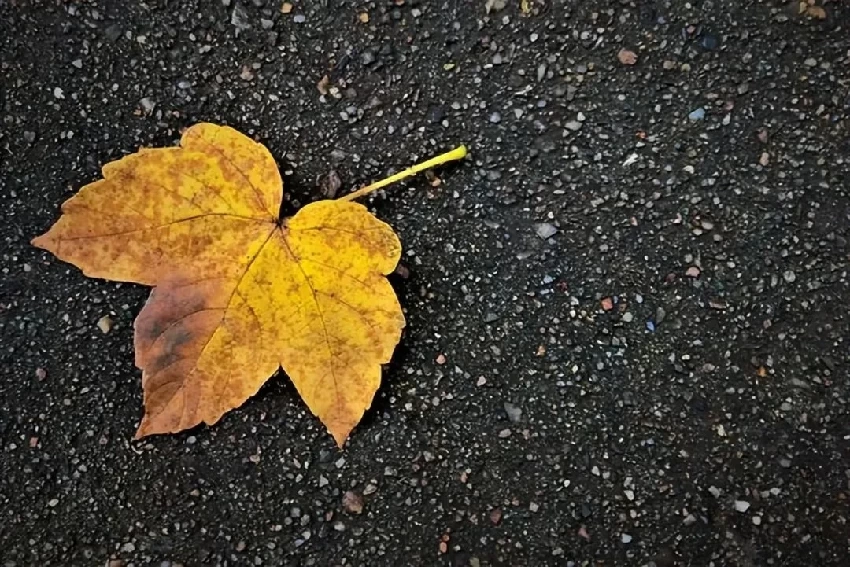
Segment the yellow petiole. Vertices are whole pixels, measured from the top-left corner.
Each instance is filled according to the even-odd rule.
[[[420,163],[384,179],[371,184],[349,194],[340,197],[339,200],[346,201],[350,201],[361,197],[396,182],[425,170],[429,169],[448,162],[463,159],[467,154],[467,150],[466,146],[462,145],[453,150]]]

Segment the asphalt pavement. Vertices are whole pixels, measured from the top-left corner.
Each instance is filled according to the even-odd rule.
[[[850,445],[848,323],[850,248],[850,5],[843,2],[724,1],[386,0],[194,0],[0,0],[0,562],[4,567],[53,566],[565,566],[824,567],[850,564]],[[284,173],[288,211],[320,197],[333,170],[347,191],[465,142],[468,159],[382,191],[366,203],[397,230],[404,247],[402,270],[392,277],[409,324],[371,410],[340,452],[282,373],[214,427],[132,441],[143,410],[139,371],[133,365],[132,325],[150,290],[91,278],[28,244],[58,219],[60,203],[99,175],[101,165],[144,146],[173,146],[183,128],[202,120],[233,126],[268,146]]]

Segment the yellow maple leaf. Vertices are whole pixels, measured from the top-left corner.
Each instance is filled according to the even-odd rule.
[[[318,201],[305,206],[292,217],[280,220],[278,213],[283,195],[282,180],[273,158],[265,147],[228,127],[200,123],[184,131],[180,147],[143,150],[103,166],[103,179],[85,186],[62,206],[63,215],[47,233],[34,239],[32,243],[79,267],[88,276],[156,286],[135,321],[136,364],[143,372],[145,414],[135,437],[180,431],[202,423],[215,424],[223,414],[251,397],[280,366],[285,370],[312,412],[324,423],[340,447],[369,406],[380,383],[381,365],[388,363],[405,323],[401,308],[386,276],[396,268],[402,246],[391,227],[351,200],[413,173],[465,155],[464,146],[337,200]]]

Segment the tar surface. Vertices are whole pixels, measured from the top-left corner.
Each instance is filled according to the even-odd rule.
[[[115,1],[0,0],[0,565],[44,565],[587,566],[839,566],[848,562],[850,455],[848,360],[850,5],[818,1],[825,13],[800,14],[799,2],[757,1],[448,0],[296,1],[283,12],[279,0]],[[214,427],[131,442],[142,412],[140,373],[133,365],[132,324],[149,290],[92,279],[28,244],[58,217],[61,202],[99,175],[100,165],[141,147],[173,145],[181,129],[202,120],[231,125],[269,146],[285,175],[288,214],[320,196],[332,169],[348,190],[464,142],[471,148],[466,161],[436,170],[441,185],[422,176],[366,200],[377,215],[399,231],[408,277],[393,277],[409,325],[370,411],[341,453],[282,374]],[[638,56],[634,66],[620,63],[622,48]]]

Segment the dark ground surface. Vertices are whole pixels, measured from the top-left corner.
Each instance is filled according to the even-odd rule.
[[[831,2],[824,21],[801,16],[783,2],[532,2],[533,13],[522,16],[519,0],[487,15],[484,1],[297,2],[288,16],[272,1],[120,2],[0,0],[2,282],[0,286],[0,556],[3,565],[310,565],[528,565],[783,566],[846,565],[850,554],[850,430],[848,372],[848,115],[850,111],[850,5]],[[374,406],[341,453],[282,375],[213,428],[131,442],[142,409],[139,373],[132,364],[132,323],[149,291],[92,279],[27,244],[58,217],[60,203],[99,174],[100,165],[144,145],[172,145],[183,127],[205,120],[232,125],[265,143],[283,166],[289,193],[302,204],[317,196],[318,177],[335,167],[349,188],[465,141],[473,153],[464,163],[438,171],[444,185],[433,189],[422,176],[371,200],[377,215],[398,229],[411,278],[395,280],[409,324]],[[342,493],[367,493],[361,516],[344,510]],[[325,73],[341,98],[321,97],[316,86]],[[634,67],[617,62],[622,46],[640,55]],[[116,325],[104,336],[96,322],[108,313]],[[547,240],[536,233],[547,221],[559,230]],[[702,107],[704,120],[687,118]]]

